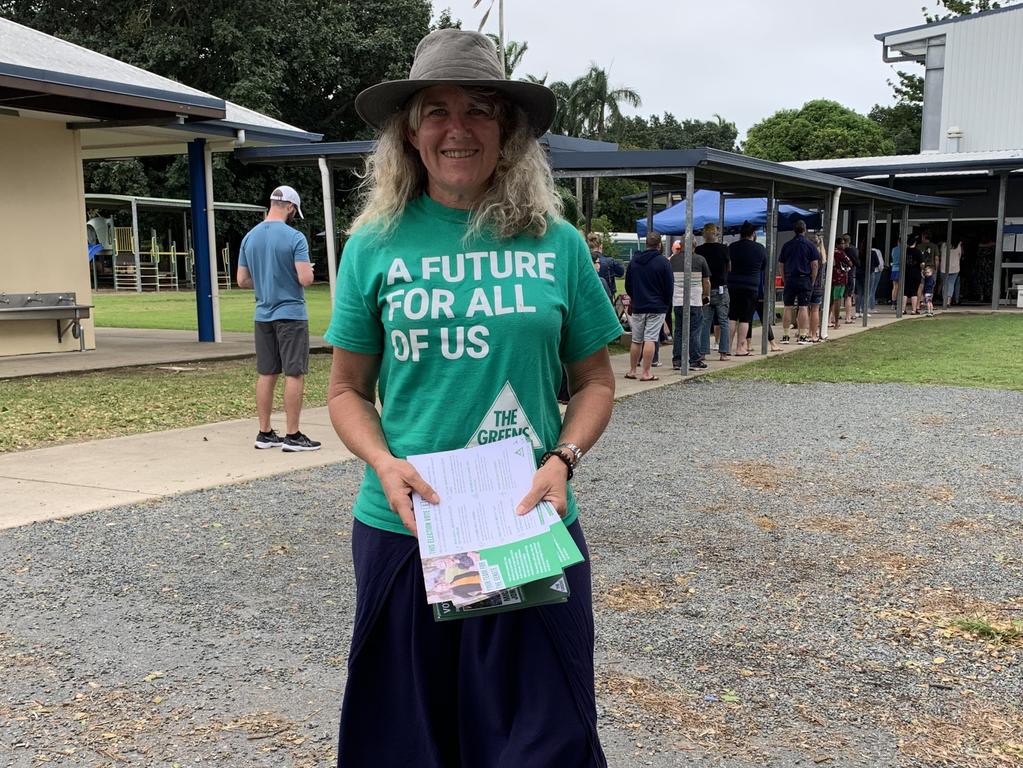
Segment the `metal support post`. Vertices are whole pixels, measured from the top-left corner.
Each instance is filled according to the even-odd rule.
[[[334,190],[333,175],[325,157],[319,157],[318,162],[321,178],[325,231],[325,241],[328,266],[328,277],[331,305],[333,308],[337,268],[337,263],[334,206]]]
[[[577,219],[584,220],[583,189],[583,181],[582,177],[575,178],[576,186]]]
[[[140,233],[138,219],[138,209],[136,200],[133,196],[131,203],[133,242],[133,252],[135,268],[135,274],[136,292],[142,293],[141,276],[140,245]]]
[[[651,234],[653,231],[653,202],[654,198],[653,193],[653,187],[652,183],[648,183],[647,194],[647,235]]]
[[[1002,276],[1004,229],[1008,176],[1007,172],[1000,175],[996,225],[994,269],[992,288],[992,309],[997,310],[1000,305]]]
[[[690,304],[691,289],[690,284],[694,246],[693,226],[694,222],[695,168],[691,167],[685,170],[686,182],[686,216],[684,248],[684,268],[682,328],[675,327],[675,333],[682,333],[681,375],[686,376],[689,371],[689,362],[691,335],[690,330],[692,308]],[[698,310],[702,312],[702,305]]]
[[[882,266],[886,264],[890,265],[891,238],[893,226],[893,210],[889,208],[886,222],[886,226],[884,246],[882,250],[883,263]]]
[[[904,299],[905,269],[907,261],[907,257],[909,229],[909,205],[903,206],[902,220],[900,226],[900,262],[899,277],[896,295],[896,318],[901,319],[903,312]]]
[[[865,259],[864,266],[864,280],[862,309],[862,324],[865,329],[868,325],[868,317],[870,305],[873,298],[870,294],[870,287],[872,283],[873,265],[873,257],[872,253],[875,230],[875,201],[873,197],[869,202],[865,254],[861,254],[861,259]]]
[[[763,299],[760,310],[761,320],[761,354],[767,356],[769,349],[769,334],[768,330],[773,320],[773,298],[775,290],[775,274],[776,268],[774,252],[777,238],[776,233],[775,210],[776,206],[775,191],[775,182],[771,181],[768,190],[766,220],[766,239],[767,261],[763,276]],[[783,328],[783,334],[788,331]]]
[[[205,140],[200,138],[192,141],[188,144],[189,178],[191,209],[195,258],[195,284],[199,342],[215,342],[212,294],[212,277],[210,268],[209,237],[203,235],[208,232],[205,170],[204,166],[206,161]]]
[[[842,187],[836,187],[833,194],[830,211],[827,216],[827,231],[826,243],[828,258],[825,279],[825,287],[822,308],[821,327],[820,331],[822,340],[828,338],[828,332],[830,321],[831,289],[834,261],[835,245],[837,237],[837,228]]]
[[[208,144],[205,149],[204,158],[207,226],[206,234],[208,241],[210,272],[212,277],[210,287],[211,307],[213,326],[213,341],[217,343],[222,342],[222,336],[220,319],[219,286],[215,226],[215,221],[212,164],[212,149]],[[229,266],[225,258],[225,270],[229,272]],[[230,274],[227,274],[228,284],[230,281]]]

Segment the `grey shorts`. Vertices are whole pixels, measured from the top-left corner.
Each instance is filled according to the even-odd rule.
[[[268,322],[255,321],[255,343],[257,372],[262,375],[273,375],[283,373],[287,376],[298,376],[307,374],[309,366],[309,345],[308,320],[276,320]]]
[[[632,333],[632,342],[639,343],[648,341],[656,343],[659,339],[659,335],[664,323],[665,315],[652,313],[633,313],[630,317],[630,321]]]

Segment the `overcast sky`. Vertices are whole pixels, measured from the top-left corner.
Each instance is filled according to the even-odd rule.
[[[894,100],[886,79],[894,79],[893,66],[882,62],[882,47],[873,35],[924,23],[920,6],[934,7],[936,2],[922,0],[600,0],[505,0],[505,31],[507,40],[527,41],[529,48],[514,76],[549,74],[549,80],[570,80],[584,73],[592,61],[610,71],[612,85],[635,88],[643,100],[642,108],[625,112],[646,115],[668,111],[679,118],[712,119],[715,113],[736,123],[741,135],[754,123],[784,108],[794,108],[816,98],[833,99],[864,114],[876,103],[888,105]],[[436,13],[447,7],[466,29],[476,29],[490,0],[473,9],[473,0],[433,0]],[[498,33],[496,2],[484,31]],[[908,62],[906,70],[922,74],[922,66]]]

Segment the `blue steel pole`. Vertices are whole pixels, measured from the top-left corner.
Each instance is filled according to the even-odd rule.
[[[196,300],[199,342],[211,342],[215,341],[209,246],[207,234],[208,228],[205,163],[205,138],[192,140],[188,145],[189,179],[193,240]]]

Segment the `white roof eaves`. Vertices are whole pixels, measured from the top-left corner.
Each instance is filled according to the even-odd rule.
[[[972,21],[1001,13],[1015,11],[1023,9],[1023,4],[1015,4],[963,16],[956,17],[876,34],[875,39],[887,45],[894,44],[889,38],[895,38],[903,35],[907,35],[901,42],[905,42],[911,39],[918,39],[937,36],[943,34],[945,30],[941,28],[960,23]],[[932,34],[932,30],[939,30],[936,34]],[[917,37],[912,37],[909,33],[914,33]]]

